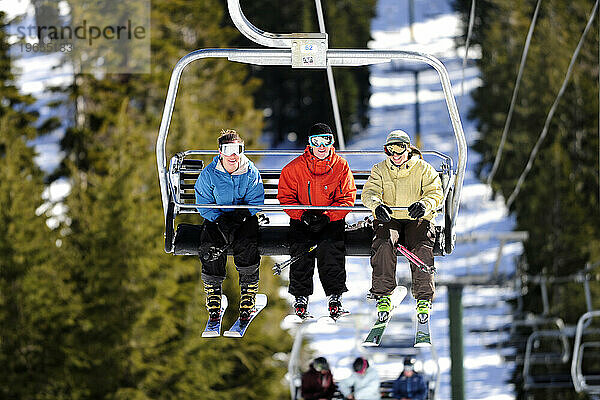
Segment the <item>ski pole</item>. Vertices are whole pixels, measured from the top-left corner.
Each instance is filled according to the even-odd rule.
[[[433,266],[429,266],[426,264],[417,256],[402,245],[398,244],[396,248],[401,254],[405,256],[408,260],[414,264],[422,271],[430,274],[434,274],[437,269]]]
[[[308,249],[304,252],[285,261],[281,263],[276,263],[272,268],[274,276],[275,275],[280,275],[283,270],[284,269],[288,267],[292,264],[296,262],[303,257],[307,255],[318,247],[318,244],[315,244]]]

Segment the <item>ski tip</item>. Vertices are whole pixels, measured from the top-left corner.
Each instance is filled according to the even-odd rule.
[[[320,317],[317,321],[318,324],[329,325],[334,325],[338,322],[336,320],[329,316],[322,316],[324,317]]]
[[[420,343],[415,343],[414,346],[416,348],[425,348],[430,347],[433,345],[430,343],[426,342],[422,342]]]
[[[242,336],[239,332],[235,331],[225,331],[223,335],[223,336],[228,337],[237,338],[241,338]]]
[[[296,315],[288,315],[284,318],[283,322],[286,324],[301,324],[303,321],[304,320],[300,317]]]
[[[210,338],[219,337],[220,335],[220,333],[215,331],[206,331],[202,333],[202,337],[206,338]]]
[[[267,295],[265,294],[257,294],[255,298],[255,303],[257,308],[260,307],[265,307],[267,304]]]
[[[378,346],[378,344],[373,342],[363,342],[362,345],[364,347],[374,347]]]

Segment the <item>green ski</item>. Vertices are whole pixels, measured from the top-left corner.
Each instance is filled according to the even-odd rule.
[[[402,286],[398,286],[389,297],[390,301],[390,308],[385,319],[381,319],[379,315],[362,345],[366,347],[373,346],[378,346],[381,342],[384,332],[392,316],[393,311],[398,307],[406,295],[408,290]]]

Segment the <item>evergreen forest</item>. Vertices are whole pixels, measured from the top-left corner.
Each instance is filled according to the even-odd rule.
[[[516,230],[529,231],[529,239],[525,243],[520,268],[523,279],[522,310],[515,309],[515,319],[520,319],[525,312],[561,318],[567,325],[574,325],[582,314],[587,311],[583,285],[579,281],[548,285],[549,310],[543,310],[541,287],[530,278],[540,276],[558,278],[572,275],[592,266],[595,279],[591,284],[592,306],[600,307],[600,285],[597,280],[600,257],[599,147],[598,60],[598,20],[596,15],[575,62],[568,84],[552,118],[545,138],[515,201],[509,211],[516,216]],[[593,0],[577,0],[571,1],[550,0],[541,2],[522,76],[513,114],[498,168],[491,183],[495,193],[509,199],[540,135],[552,105],[555,101],[567,73],[568,67],[594,6]],[[481,57],[477,62],[483,84],[473,93],[474,105],[469,116],[476,120],[480,136],[473,149],[482,155],[478,168],[481,180],[486,181],[492,169],[505,124],[525,42],[537,1],[477,0],[471,45],[481,48]],[[520,398],[553,399],[578,398],[572,389],[538,389],[525,393],[522,387],[521,366],[516,366],[514,376]],[[462,13],[464,35],[458,41],[462,44],[466,41],[471,0],[459,0],[454,4]],[[570,363],[556,373],[569,374]],[[520,348],[517,357],[523,356],[524,348]]]

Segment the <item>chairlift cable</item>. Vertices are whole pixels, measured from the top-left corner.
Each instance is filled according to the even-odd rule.
[[[337,139],[340,150],[346,150],[345,142],[341,120],[334,77],[331,65],[327,64],[326,71],[332,106],[336,128]],[[326,33],[325,25],[321,0],[315,0],[315,4],[317,12],[319,27],[321,33]]]
[[[541,0],[538,0],[532,19],[526,39],[522,54],[519,68],[507,116],[498,148],[495,157],[492,169],[487,179],[487,184],[491,185],[498,168],[508,133],[513,114],[517,96],[524,69],[525,64],[528,53],[531,40],[536,23],[541,2]]]
[[[560,100],[565,92],[569,80],[576,60],[578,56],[586,36],[589,31],[598,8],[599,0],[597,0],[592,10],[591,14],[577,46],[573,54],[566,74],[563,83],[553,104],[548,114],[542,131],[531,153],[527,164],[520,176],[516,185],[507,202],[507,206],[509,209],[520,191],[520,189],[533,165],[538,152],[547,134],[550,123]]]
[[[465,92],[464,91],[465,70],[467,62],[468,56],[468,52],[474,23],[476,0],[472,0],[472,1],[468,26],[468,31],[466,40],[465,45],[465,51],[462,63],[462,70],[461,93],[461,98],[464,97]]]

